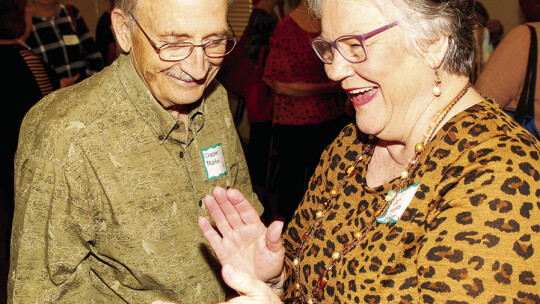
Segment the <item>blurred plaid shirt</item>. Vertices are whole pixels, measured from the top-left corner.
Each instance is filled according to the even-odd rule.
[[[79,73],[81,74],[79,81],[100,71],[104,67],[101,55],[93,38],[90,34],[87,25],[76,7],[71,6],[73,14],[75,17],[76,28],[74,25],[67,9],[65,5],[59,5],[59,10],[57,14],[51,18],[44,18],[33,16],[33,30],[26,42],[36,54],[40,55],[43,59],[53,67],[60,77],[71,77]]]

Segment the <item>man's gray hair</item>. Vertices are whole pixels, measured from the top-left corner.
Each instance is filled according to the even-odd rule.
[[[431,43],[437,40],[441,34],[449,36],[449,47],[442,64],[442,68],[446,71],[453,74],[470,75],[474,59],[476,55],[476,42],[474,34],[476,23],[473,5],[475,0],[370,0],[373,4],[389,22],[397,21],[405,34],[403,43],[405,48],[413,54],[419,55],[423,53]],[[307,4],[312,12],[320,18],[322,14],[322,0],[307,0]]]
[[[137,16],[137,12],[138,4],[140,0],[114,0],[114,8],[118,8],[124,12],[129,15]],[[230,13],[234,3],[234,0],[228,0],[228,9]],[[135,26],[134,22],[133,22],[130,17],[128,26],[129,25],[132,30]]]

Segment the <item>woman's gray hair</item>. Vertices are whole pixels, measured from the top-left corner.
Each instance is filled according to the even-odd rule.
[[[425,52],[428,46],[442,35],[449,35],[449,46],[441,67],[449,73],[468,76],[471,72],[476,53],[476,41],[474,35],[476,23],[473,5],[475,0],[370,0],[389,22],[397,21],[405,34],[403,43],[405,48],[413,54],[419,55]],[[308,7],[316,16],[321,17],[322,0],[307,0]]]
[[[140,0],[113,0],[114,2],[114,8],[118,8],[124,12],[129,15],[136,16],[137,16],[137,12],[138,4]],[[228,0],[228,8],[229,12],[230,12],[234,3],[234,0]],[[129,27],[133,30],[135,26],[134,22],[133,22],[132,18],[129,18],[129,24],[128,22]]]

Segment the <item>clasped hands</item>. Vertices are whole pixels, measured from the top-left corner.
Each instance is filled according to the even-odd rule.
[[[207,218],[201,217],[198,223],[201,230],[213,249],[222,265],[222,275],[225,282],[238,292],[240,296],[232,299],[226,303],[281,303],[276,294],[280,291],[284,280],[283,271],[285,249],[282,244],[281,235],[284,222],[276,221],[267,227],[262,223],[256,211],[242,193],[234,188],[226,190],[220,187],[215,187],[212,195],[207,195],[204,199],[204,203],[216,225],[217,232],[212,226]]]

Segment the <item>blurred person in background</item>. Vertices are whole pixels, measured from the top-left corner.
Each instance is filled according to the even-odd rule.
[[[492,48],[496,48],[500,42],[503,36],[504,32],[504,28],[501,21],[498,19],[491,19],[487,10],[485,6],[479,1],[475,1],[474,5],[476,18],[477,22],[484,27],[489,31],[489,41],[492,47]]]
[[[269,40],[276,25],[280,18],[278,6],[278,0],[253,0],[253,7],[248,23],[235,49],[225,58],[216,78],[231,92],[237,95],[239,99],[245,100],[249,125],[249,140],[246,151],[246,157],[254,189],[265,206],[265,218],[271,218],[272,211],[268,202],[268,184],[267,179],[272,136],[272,130],[271,126],[272,114],[273,92],[263,80],[262,76],[269,49]],[[244,106],[240,101],[238,106]]]
[[[348,121],[345,115],[345,98],[338,83],[329,80],[324,71],[324,65],[310,47],[309,42],[320,34],[321,28],[320,21],[310,14],[304,0],[302,0],[295,9],[286,16],[277,24],[270,41],[270,50],[265,66],[264,79],[274,91],[274,102],[272,118],[274,129],[275,143],[279,165],[276,181],[277,185],[277,213],[288,223],[302,198],[323,150],[335,137]]]
[[[114,0],[109,0],[110,4],[109,8],[103,12],[98,21],[96,28],[96,43],[98,48],[100,52],[105,65],[106,66],[110,65],[118,56],[116,43],[112,28],[111,19],[111,12],[114,6]]]
[[[76,83],[90,76],[103,69],[103,60],[95,42],[89,31],[85,21],[77,8],[71,5],[67,5],[61,4],[59,0],[29,0],[29,4],[32,8],[33,16],[32,20],[33,24],[32,31],[26,41],[33,51],[40,56],[48,63],[52,66],[60,77],[70,79],[70,84]]]
[[[540,27],[540,0],[519,0],[526,23],[515,27],[507,34],[492,54],[475,84],[479,92],[485,96],[492,98],[506,111],[524,125],[527,130],[536,137],[540,138],[538,126],[540,126],[540,79],[537,72],[540,68],[540,62],[538,58],[538,50],[539,46],[538,35]]]
[[[13,162],[17,144],[20,125],[25,114],[37,101],[60,87],[60,82],[58,77],[48,64],[42,61],[40,57],[33,53],[24,42],[25,38],[29,35],[32,28],[31,19],[31,9],[26,6],[26,0],[5,0],[0,3],[0,57],[2,61],[2,66],[6,69],[0,75],[0,85],[3,92],[12,92],[6,95],[16,97],[6,99],[9,104],[9,110],[4,112],[4,117],[0,120],[6,137],[2,151],[2,180],[0,188],[2,195],[3,206],[7,206],[8,211],[4,214],[11,216],[13,201]]]
[[[475,29],[476,44],[477,50],[475,59],[471,73],[471,82],[474,84],[494,49],[498,44],[504,33],[503,25],[499,19],[490,19],[488,12],[484,5],[479,1],[475,1],[474,8],[476,19],[478,25]]]
[[[519,0],[520,5],[522,9],[522,13],[524,14],[526,22],[536,22],[540,21],[540,0]]]
[[[282,18],[278,14],[278,0],[255,0],[253,9],[247,26],[242,37],[244,44],[240,43],[239,47],[245,47],[248,55],[256,65],[255,72],[256,82],[249,85],[246,89],[246,101],[250,126],[249,141],[247,148],[247,160],[254,189],[265,206],[264,218],[268,221],[273,217],[272,207],[269,203],[270,188],[269,163],[271,155],[273,97],[273,92],[263,80],[262,77],[266,64],[267,57],[270,49],[269,44],[271,36],[278,22]]]
[[[6,107],[0,120],[0,127],[4,134],[3,146],[1,150],[0,173],[0,231],[0,284],[6,287],[8,268],[10,239],[14,200],[14,156],[16,151],[20,126],[24,116],[31,107],[40,99],[60,87],[60,82],[54,70],[38,56],[30,50],[24,42],[32,30],[32,14],[26,0],[5,0],[0,2],[0,60],[4,69],[0,76],[0,87],[5,96]],[[6,302],[5,295],[3,291],[0,295],[0,302]],[[6,290],[0,287],[0,291]]]

